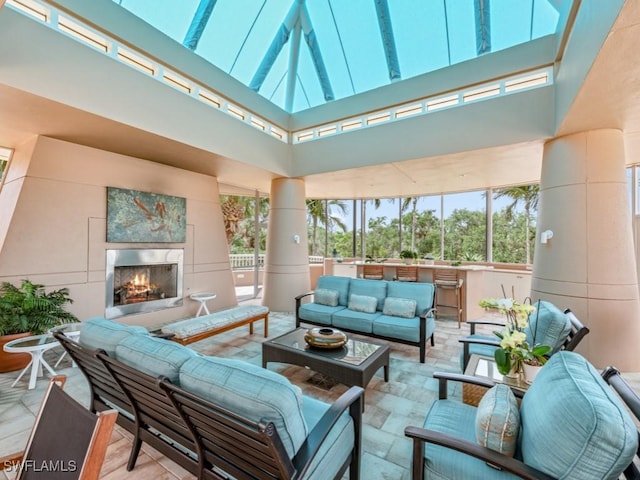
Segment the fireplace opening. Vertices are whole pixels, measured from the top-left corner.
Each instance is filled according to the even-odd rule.
[[[161,265],[135,266],[118,266],[114,268],[114,306],[164,299],[168,297],[173,297],[177,296],[177,264],[165,264]]]
[[[106,274],[106,318],[113,318],[134,313],[148,312],[182,305],[183,249],[123,249],[121,250],[107,250]]]

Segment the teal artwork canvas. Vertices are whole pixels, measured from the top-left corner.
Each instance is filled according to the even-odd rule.
[[[186,241],[186,199],[181,197],[137,191],[112,187],[107,187],[107,242],[126,243],[142,242],[151,243],[180,243]]]

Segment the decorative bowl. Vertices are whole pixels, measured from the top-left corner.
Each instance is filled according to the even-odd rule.
[[[307,331],[304,337],[305,341],[312,347],[326,349],[335,349],[340,348],[346,344],[348,340],[347,335],[343,332],[334,328],[324,327],[315,327],[317,328],[312,328]]]

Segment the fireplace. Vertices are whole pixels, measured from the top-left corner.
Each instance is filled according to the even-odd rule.
[[[121,249],[119,250],[107,250],[106,261],[106,305],[105,318],[114,318],[135,313],[149,312],[182,305],[183,285],[183,249]]]

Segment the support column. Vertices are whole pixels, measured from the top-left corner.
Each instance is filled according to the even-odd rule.
[[[299,179],[280,178],[272,181],[271,187],[269,219],[266,252],[264,286],[263,304],[273,311],[291,312],[295,307],[294,297],[310,290],[310,277],[308,251],[305,186],[303,181]]]
[[[549,141],[544,148],[532,283],[532,298],[551,301],[562,309],[569,307],[591,331],[576,349],[598,368],[613,365],[622,371],[640,371],[640,357],[637,352],[640,336],[640,305],[625,170],[624,140],[621,130],[603,129],[574,134]],[[543,232],[554,232],[544,243]]]

